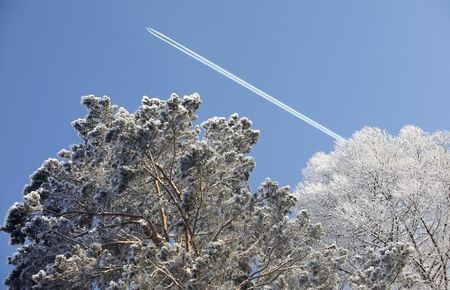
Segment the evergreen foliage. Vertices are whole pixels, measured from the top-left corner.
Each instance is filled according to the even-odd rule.
[[[168,101],[143,97],[141,108],[133,114],[110,103],[110,98],[89,96],[82,98],[82,103],[88,107],[88,116],[72,122],[83,142],[59,152],[60,159],[49,159],[32,175],[30,183],[25,187],[23,201],[16,203],[10,208],[3,230],[10,234],[12,244],[19,245],[18,251],[9,261],[14,267],[5,283],[12,289],[333,289],[339,286],[338,266],[344,262],[346,251],[333,246],[324,246],[319,242],[323,234],[320,224],[312,224],[306,211],[301,211],[292,219],[292,212],[297,200],[288,189],[267,178],[255,193],[249,189],[248,179],[255,166],[254,159],[249,154],[259,135],[249,120],[234,114],[228,118],[212,118],[198,126],[193,124],[200,101],[198,94],[182,98],[173,95]]]

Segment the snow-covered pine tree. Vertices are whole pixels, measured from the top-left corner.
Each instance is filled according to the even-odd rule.
[[[12,289],[309,289],[334,289],[338,284],[337,266],[343,263],[346,252],[334,246],[324,247],[320,245],[322,230],[320,225],[311,224],[305,211],[300,211],[295,219],[287,218],[297,199],[284,187],[279,187],[274,181],[266,180],[255,193],[250,191],[248,180],[255,165],[254,159],[248,155],[258,138],[258,131],[253,130],[250,121],[235,114],[228,118],[212,118],[198,126],[192,125],[201,102],[197,94],[181,98],[174,95],[166,101],[144,97],[138,111],[133,114],[110,103],[110,99],[91,96],[83,97],[81,102],[88,107],[88,116],[72,123],[83,142],[59,153],[60,159],[49,159],[32,175],[30,183],[25,187],[23,200],[12,205],[2,230],[10,234],[11,243],[20,245],[17,252],[9,261],[14,267],[5,283]]]

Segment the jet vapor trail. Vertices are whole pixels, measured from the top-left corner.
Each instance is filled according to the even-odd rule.
[[[344,138],[328,128],[313,120],[289,106],[272,96],[257,88],[251,84],[245,81],[228,71],[209,60],[205,58],[191,50],[165,35],[151,28],[146,28],[148,32],[184,53],[207,66],[237,83],[246,88],[270,102],[274,104],[298,118],[333,138],[336,140],[344,140]]]

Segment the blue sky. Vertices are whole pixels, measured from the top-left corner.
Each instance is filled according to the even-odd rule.
[[[364,126],[378,126],[395,134],[405,124],[414,124],[427,130],[448,129],[450,118],[450,2],[442,0],[388,0],[366,1],[357,0],[277,1],[252,0],[202,1],[94,1],[90,0],[68,1],[29,1],[0,0],[0,152],[1,212],[5,214],[10,204],[21,199],[21,191],[31,173],[47,158],[54,157],[59,150],[79,141],[69,122],[86,114],[84,108],[79,105],[80,96],[90,94],[110,96],[115,103],[132,111],[136,110],[143,95],[166,98],[173,92],[182,95],[198,92],[202,96],[203,105],[199,113],[200,121],[215,116],[227,116],[235,112],[250,118],[261,132],[261,138],[252,154],[256,158],[257,167],[251,183],[255,186],[267,176],[295,187],[309,157],[317,151],[330,151],[334,140],[148,34],[144,27],[150,26],[168,35],[264,90],[345,137]],[[1,246],[0,260],[4,261],[14,251],[13,247]],[[4,278],[9,270],[0,266],[0,279]],[[0,234],[0,244],[7,245],[7,235]]]

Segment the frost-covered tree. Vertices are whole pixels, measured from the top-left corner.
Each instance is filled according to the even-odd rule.
[[[349,249],[350,256],[356,254],[364,256],[369,248],[377,249],[395,246],[398,251],[401,247],[392,243],[408,243],[411,248],[411,258],[407,264],[404,273],[397,280],[399,287],[411,287],[441,289],[449,289],[450,269],[450,146],[450,132],[440,131],[430,134],[412,126],[404,127],[397,137],[375,128],[366,128],[354,134],[352,138],[337,143],[334,151],[328,154],[318,153],[309,162],[304,172],[304,181],[299,184],[297,195],[301,203],[308,206],[313,217],[322,223],[329,240]],[[351,279],[356,284],[379,275],[371,265],[368,270],[356,269],[359,274]],[[348,267],[352,271],[352,258]],[[407,250],[404,255],[396,255],[400,257],[407,256]],[[384,271],[386,278],[389,271]],[[405,263],[399,260],[398,265]]]
[[[11,243],[20,245],[17,252],[9,261],[14,267],[5,283],[12,289],[290,289],[334,289],[340,280],[335,269],[345,260],[345,251],[333,246],[323,247],[320,243],[322,229],[320,225],[311,224],[305,211],[300,211],[294,219],[288,217],[297,200],[287,189],[268,179],[254,193],[249,189],[248,179],[255,166],[254,159],[248,155],[258,138],[258,131],[253,130],[250,121],[235,114],[228,118],[212,118],[199,125],[193,125],[201,101],[197,95],[181,98],[174,95],[166,101],[144,97],[140,109],[133,114],[110,103],[109,97],[83,96],[82,103],[88,107],[88,116],[72,122],[83,142],[59,153],[60,159],[48,159],[31,177],[31,181],[24,189],[23,201],[15,203],[10,209],[2,230],[10,234]]]
[[[375,249],[371,247],[367,247],[367,252],[362,256],[356,256],[353,260],[352,266],[355,268],[349,277],[350,283],[353,289],[372,289],[377,290],[397,288],[406,289],[411,289],[415,284],[403,271],[404,268],[409,259],[411,252],[410,247],[406,244],[399,242],[395,243],[392,243],[385,247]]]

